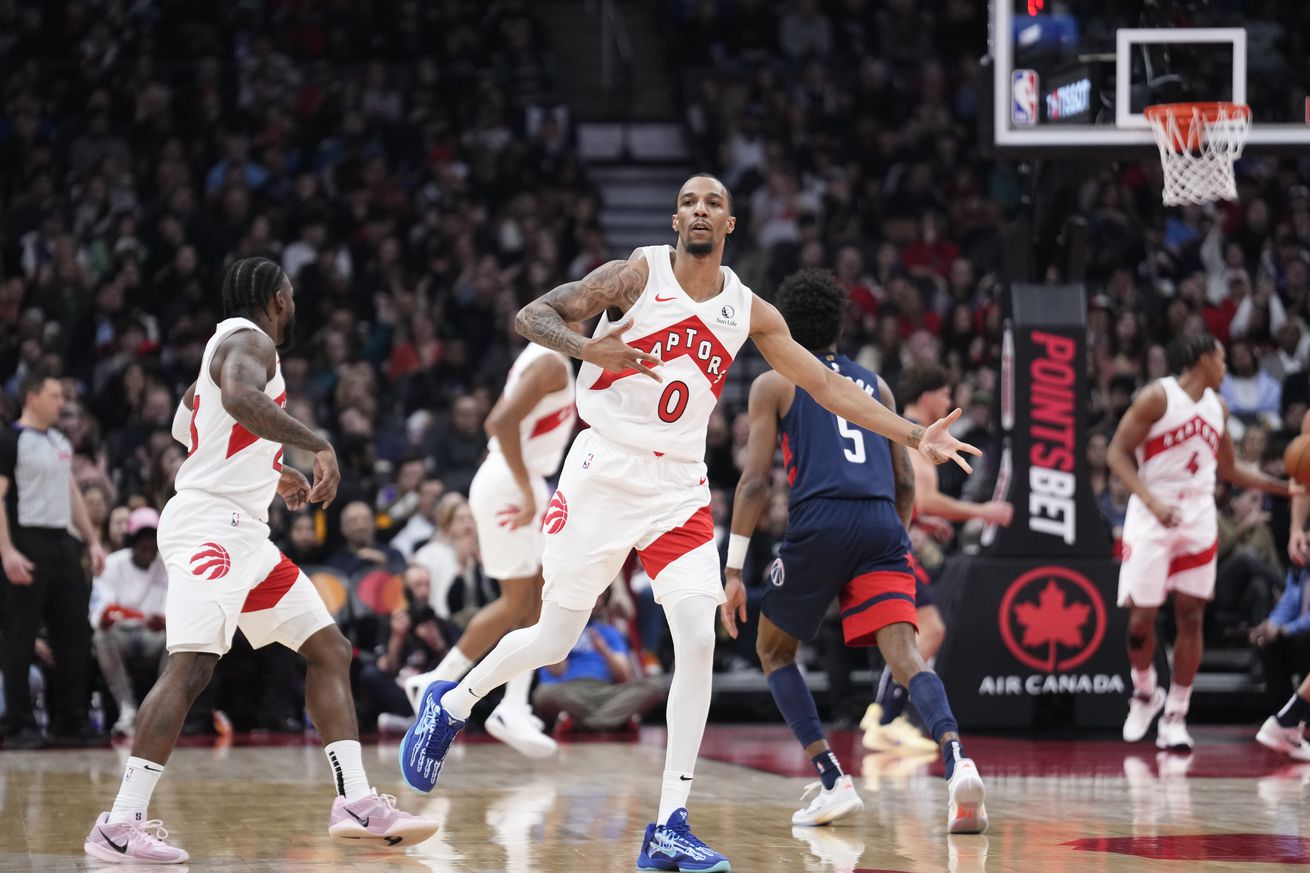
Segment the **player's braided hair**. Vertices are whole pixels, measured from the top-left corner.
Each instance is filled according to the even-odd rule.
[[[285,275],[279,265],[269,259],[261,257],[250,257],[235,261],[227,271],[222,288],[223,309],[226,317],[247,316],[263,311],[285,280]]]
[[[808,266],[788,276],[779,286],[776,297],[776,305],[786,322],[794,339],[808,350],[821,351],[834,345],[840,337],[843,319],[847,308],[847,293],[829,270]]]
[[[1172,373],[1179,374],[1194,367],[1204,355],[1214,352],[1218,345],[1218,341],[1211,335],[1204,333],[1195,335],[1179,337],[1171,346],[1170,353]]]

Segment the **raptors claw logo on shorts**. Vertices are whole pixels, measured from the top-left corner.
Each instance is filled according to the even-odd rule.
[[[224,547],[214,542],[208,542],[203,544],[199,552],[191,557],[190,564],[194,575],[205,577],[212,581],[222,578],[228,574],[231,566],[230,555]]]
[[[563,529],[567,521],[568,513],[568,507],[567,502],[562,492],[557,490],[553,496],[543,517],[542,528],[546,534],[557,534]]]

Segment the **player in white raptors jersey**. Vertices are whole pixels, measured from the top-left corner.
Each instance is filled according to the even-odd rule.
[[[1123,730],[1124,741],[1140,742],[1161,710],[1165,711],[1157,730],[1157,747],[1164,749],[1190,749],[1193,743],[1185,725],[1192,685],[1202,654],[1202,627],[1206,602],[1213,598],[1216,571],[1217,515],[1214,497],[1217,475],[1237,485],[1287,497],[1288,483],[1236,462],[1227,424],[1228,407],[1217,392],[1226,372],[1224,347],[1213,338],[1205,335],[1181,338],[1173,348],[1178,376],[1160,379],[1141,390],[1119,424],[1108,450],[1109,468],[1132,491],[1125,521],[1118,604],[1129,609],[1128,650],[1134,692]],[[1155,616],[1169,593],[1173,592],[1177,631],[1173,654],[1173,680],[1167,694],[1159,687],[1153,661],[1156,647]]]
[[[676,665],[667,705],[668,744],[658,820],[647,827],[637,863],[641,869],[716,871],[729,869],[728,861],[690,833],[685,806],[709,706],[716,609],[723,598],[703,459],[708,421],[732,362],[749,336],[779,374],[805,388],[817,401],[844,418],[919,450],[937,464],[951,459],[970,469],[959,453],[979,453],[951,437],[946,429],[960,411],[924,429],[902,419],[793,341],[777,309],[755,296],[721,260],[726,239],[735,226],[730,194],[716,178],[703,174],[689,178],[678,193],[672,225],[677,235],[677,249],[662,245],[640,248],[626,261],[608,262],[579,281],[560,286],[522,309],[515,324],[526,338],[584,361],[578,379],[578,413],[591,427],[573,442],[545,518],[544,600],[538,624],[509,634],[460,684],[434,682],[425,692],[417,722],[401,745],[401,768],[407,783],[419,790],[431,790],[450,744],[477,700],[524,670],[558,662],[568,654],[590,616],[592,606],[636,547],[671,629]],[[567,325],[602,315],[594,336],[588,339]]]
[[[545,477],[557,472],[576,423],[573,368],[565,355],[531,343],[518,356],[508,374],[504,391],[488,416],[485,427],[489,437],[488,455],[471,482],[469,504],[475,521],[484,571],[499,582],[501,596],[475,613],[457,643],[434,670],[408,678],[403,684],[416,710],[422,693],[432,681],[457,680],[508,631],[535,623],[540,609],[541,584],[542,522],[549,496]],[[556,752],[556,745],[532,713],[529,698],[533,672],[528,670],[508,682],[503,700],[486,720],[487,731],[529,757],[546,757]]]
[[[206,346],[197,380],[186,392],[175,432],[190,448],[176,478],[176,494],[163,509],[157,539],[170,578],[165,609],[168,658],[165,669],[140,708],[131,755],[113,809],[100,815],[83,845],[87,854],[110,863],[154,864],[186,862],[188,853],[165,842],[161,822],[147,820],[147,804],[175,743],[187,711],[205,686],[239,627],[254,648],[278,641],[306,658],[305,705],[324,743],[338,794],[329,817],[329,836],[348,845],[386,846],[418,842],[434,834],[438,824],[396,810],[393,799],[371,790],[364,773],[349,678],[352,650],[306,576],[268,540],[267,509],[276,491],[293,510],[312,502],[332,503],[340,479],[335,452],[323,438],[284,412],[285,390],[275,347],[290,338],[294,320],[293,287],[278,266],[265,258],[246,258],[231,265],[223,285],[224,320]],[[281,461],[284,443],[314,452],[315,485]]]

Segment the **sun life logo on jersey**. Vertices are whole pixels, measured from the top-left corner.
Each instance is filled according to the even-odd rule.
[[[735,310],[733,306],[726,304],[721,307],[717,318],[717,322],[726,326],[732,327],[736,327],[737,323],[735,319]]]
[[[546,534],[556,534],[563,530],[566,524],[568,515],[568,508],[567,501],[562,492],[557,490],[553,496],[543,517],[542,526]]]
[[[214,542],[207,542],[202,545],[199,551],[190,558],[190,563],[193,574],[213,581],[225,577],[229,572],[231,565],[230,555],[224,547]]]

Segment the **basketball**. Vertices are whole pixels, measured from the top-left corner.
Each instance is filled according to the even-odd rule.
[[[1287,475],[1301,484],[1310,484],[1310,434],[1302,434],[1294,438],[1285,449],[1284,456],[1284,462]]]

